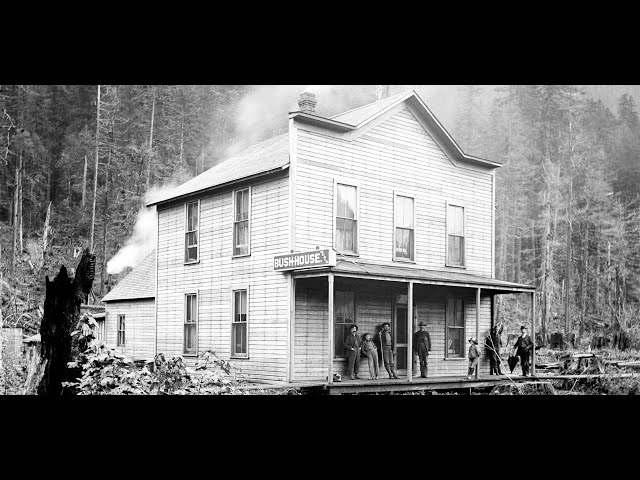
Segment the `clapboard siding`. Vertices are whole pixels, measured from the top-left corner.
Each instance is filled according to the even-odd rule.
[[[154,299],[139,299],[133,300],[107,302],[105,310],[105,343],[123,355],[136,359],[153,359],[155,352],[155,334]],[[125,346],[117,346],[117,323],[118,315],[125,315]]]
[[[454,165],[407,108],[403,108],[360,136],[351,141],[333,136],[319,134],[299,124],[297,138],[296,199],[296,248],[302,250],[313,248],[317,245],[333,246],[333,200],[334,178],[346,178],[356,181],[360,186],[359,253],[361,261],[380,263],[393,263],[393,199],[394,189],[415,194],[416,216],[416,267],[447,271],[451,267],[446,267],[446,200],[464,202],[466,217],[466,269],[468,273],[492,277],[492,174],[487,170]]]
[[[328,374],[327,362],[328,352],[327,286],[315,281],[299,279],[296,285],[296,304],[294,346],[295,358],[294,381],[325,381]],[[427,330],[430,334],[432,346],[428,361],[430,377],[457,375],[466,375],[468,366],[467,353],[469,344],[465,343],[465,356],[461,359],[445,359],[445,313],[447,294],[463,299],[465,306],[465,339],[476,335],[475,290],[438,287],[414,284],[415,315],[413,331],[417,331],[417,323],[422,320],[427,321]],[[394,295],[407,293],[407,287],[395,284],[367,281],[352,282],[347,283],[337,277],[335,290],[352,290],[356,292],[356,321],[359,335],[369,332],[374,337],[378,334],[381,324],[386,321],[393,322]],[[491,323],[490,296],[481,296],[479,335],[480,346],[489,331]],[[346,361],[337,358],[333,364],[333,372],[344,375],[346,371]],[[366,359],[359,359],[361,376],[368,377],[368,365]],[[480,363],[481,372],[488,371],[488,360],[483,353]],[[414,374],[420,375],[417,360],[413,364]],[[381,377],[386,377],[386,372],[380,363]],[[335,343],[344,340],[335,338]]]
[[[201,197],[200,216],[199,263],[184,266],[184,204],[159,209],[158,268],[158,351],[171,355],[182,355],[183,337],[184,294],[198,293],[199,314],[198,351],[213,349],[225,359],[231,356],[232,290],[247,289],[249,294],[248,347],[249,359],[231,359],[232,364],[253,380],[282,381],[286,380],[288,304],[289,289],[286,275],[273,271],[272,256],[288,251],[288,177],[252,184],[251,189],[251,256],[232,258],[233,220],[232,190]],[[195,358],[185,356],[187,364],[194,365]]]

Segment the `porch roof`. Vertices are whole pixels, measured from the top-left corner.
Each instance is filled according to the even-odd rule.
[[[296,272],[297,277],[311,276],[316,272],[331,272],[339,276],[395,281],[410,280],[420,283],[450,286],[489,289],[497,293],[528,293],[535,292],[535,286],[504,281],[457,271],[441,271],[429,270],[411,267],[381,265],[342,259],[338,259],[335,267],[330,267]]]

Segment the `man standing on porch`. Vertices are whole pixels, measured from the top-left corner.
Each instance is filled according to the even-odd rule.
[[[384,322],[382,325],[382,329],[379,334],[379,338],[382,354],[382,358],[385,368],[389,374],[389,378],[398,378],[395,368],[393,347],[394,347],[393,338],[391,332],[391,327],[389,322]]]
[[[413,346],[419,358],[421,377],[423,378],[427,378],[428,370],[427,362],[431,344],[430,343],[430,336],[426,329],[426,322],[421,320],[419,323],[419,331],[414,333],[413,342]]]
[[[527,333],[527,329],[525,326],[521,326],[521,336],[517,340],[514,346],[514,354],[520,356],[521,365],[522,371],[522,376],[529,376],[529,363],[530,353],[533,349],[533,342],[530,337]]]
[[[349,329],[349,334],[345,337],[344,344],[345,351],[347,352],[347,375],[352,379],[359,379],[358,375],[360,359],[361,345],[361,340],[357,334],[358,326],[354,324]]]

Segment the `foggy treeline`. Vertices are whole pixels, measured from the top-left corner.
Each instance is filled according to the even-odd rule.
[[[74,249],[93,245],[97,258],[94,292],[97,300],[106,293],[107,265],[132,234],[145,200],[156,189],[185,182],[243,147],[287,130],[287,112],[297,110],[298,95],[306,86],[137,85],[1,85],[0,90],[0,277],[3,316],[28,308],[43,297],[44,291],[35,287],[25,303],[25,290],[44,283],[44,274],[55,274],[60,264],[75,265]],[[467,153],[504,163],[497,173],[496,214],[496,278],[537,286],[539,323],[546,333],[559,330],[581,331],[597,320],[628,330],[640,327],[638,317],[638,225],[640,126],[632,86],[476,86],[392,85],[390,95],[413,87]],[[351,86],[308,86],[318,97],[317,113],[328,117],[376,100],[376,85]],[[527,302],[518,303],[511,295],[500,306],[500,315],[515,322],[526,318]],[[44,234],[49,211],[49,230]]]

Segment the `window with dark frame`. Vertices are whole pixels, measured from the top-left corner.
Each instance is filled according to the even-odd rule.
[[[465,358],[465,323],[464,302],[461,298],[447,297],[446,314],[446,345],[445,354],[447,358]]]
[[[117,346],[124,346],[125,344],[125,315],[118,315],[117,332]]]
[[[448,204],[447,219],[447,265],[461,266],[465,266],[465,236],[464,213],[464,207],[452,204]]]
[[[233,256],[244,255],[248,255],[250,252],[249,248],[250,242],[249,228],[250,188],[234,192],[234,219],[233,242]]]
[[[355,323],[355,293],[352,291],[340,291],[336,290],[334,296],[334,357],[341,357],[345,356],[344,347],[344,341],[346,336],[349,332],[349,326]]]
[[[410,197],[400,195],[396,195],[394,204],[395,212],[394,218],[395,220],[395,236],[394,259],[400,259],[415,260],[414,227],[414,199]]]
[[[198,236],[199,214],[198,210],[199,202],[197,201],[186,204],[185,235],[185,263],[198,261]]]
[[[185,297],[184,332],[183,354],[197,354],[197,323],[198,315],[197,294],[186,294]]]
[[[232,356],[247,356],[247,313],[248,309],[247,300],[248,299],[247,290],[239,290],[234,291],[232,329],[232,348],[231,352]]]
[[[335,247],[337,251],[357,254],[358,250],[358,230],[357,207],[357,187],[338,183],[336,186],[336,220]]]

